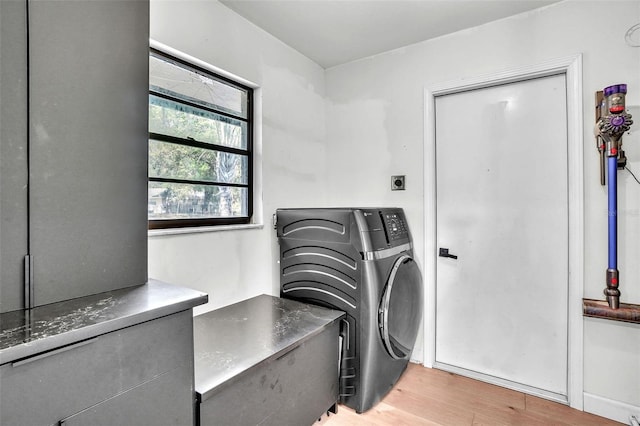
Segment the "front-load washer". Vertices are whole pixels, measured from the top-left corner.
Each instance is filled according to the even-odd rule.
[[[361,413],[369,409],[386,395],[405,370],[415,342],[421,320],[423,299],[422,276],[413,257],[413,245],[403,210],[399,208],[317,208],[313,209],[279,209],[276,213],[276,227],[280,250],[280,296],[317,304],[346,312],[341,329],[340,402]]]

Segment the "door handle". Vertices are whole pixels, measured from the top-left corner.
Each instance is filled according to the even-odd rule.
[[[456,255],[450,254],[448,248],[439,248],[439,257],[442,257],[456,259],[459,257]]]

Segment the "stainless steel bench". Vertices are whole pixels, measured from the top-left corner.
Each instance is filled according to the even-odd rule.
[[[326,411],[335,411],[338,395],[339,331],[342,312],[266,295],[262,295],[194,317],[195,379],[197,424],[204,426],[217,425],[311,425]]]

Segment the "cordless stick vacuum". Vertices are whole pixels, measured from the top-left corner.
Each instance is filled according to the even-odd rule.
[[[627,84],[618,84],[606,88],[598,94],[601,100],[598,104],[596,133],[598,137],[598,147],[601,157],[601,184],[604,184],[604,169],[606,169],[608,192],[608,268],[606,272],[606,288],[604,292],[610,309],[618,309],[620,305],[619,274],[617,266],[617,169],[624,169],[626,165],[626,158],[622,149],[622,137],[624,132],[628,131],[633,123],[631,115],[625,111],[625,96],[627,92]]]

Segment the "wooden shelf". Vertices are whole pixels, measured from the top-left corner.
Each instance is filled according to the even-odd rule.
[[[583,316],[626,322],[640,324],[640,305],[620,303],[619,309],[611,309],[606,301],[587,299],[583,299]]]

